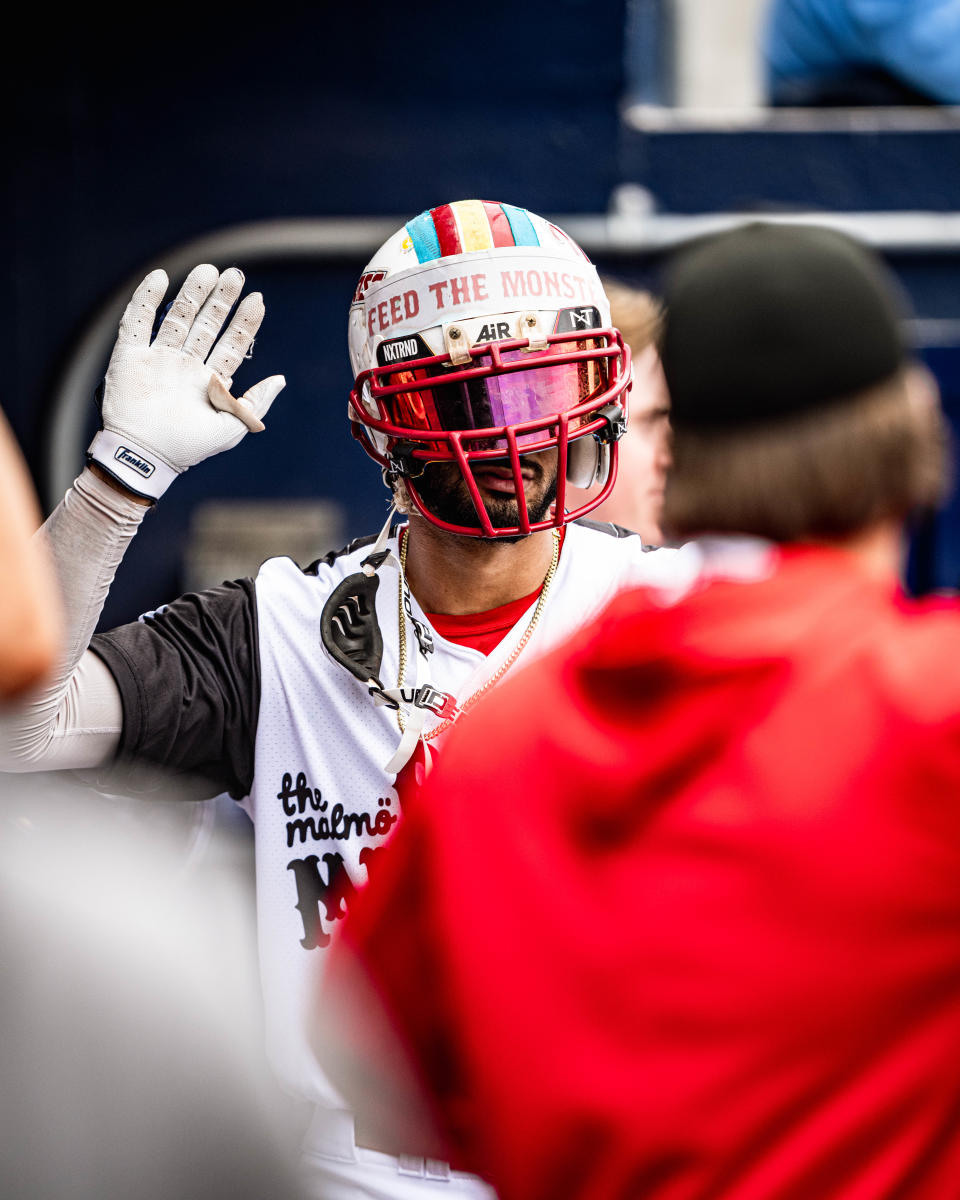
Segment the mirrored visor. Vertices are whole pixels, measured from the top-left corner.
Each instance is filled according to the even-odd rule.
[[[380,379],[383,385],[411,384],[419,387],[383,398],[394,423],[409,428],[428,430],[465,430],[495,428],[531,421],[544,420],[574,408],[606,390],[608,375],[606,358],[592,358],[545,366],[544,356],[604,349],[606,344],[597,339],[552,343],[546,352],[538,353],[538,363],[529,369],[469,379],[456,383],[443,383],[444,377],[463,369],[447,365],[397,371]],[[518,362],[530,358],[530,351],[518,349],[501,352],[501,362]],[[491,358],[486,355],[473,359],[472,368],[493,366]],[[527,434],[526,438],[543,438],[542,432]]]

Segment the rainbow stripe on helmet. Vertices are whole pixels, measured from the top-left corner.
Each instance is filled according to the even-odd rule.
[[[503,247],[540,246],[540,240],[530,214],[524,209],[512,205],[478,200],[463,200],[440,206],[426,211],[407,223],[406,228],[419,263],[423,264],[443,257]]]

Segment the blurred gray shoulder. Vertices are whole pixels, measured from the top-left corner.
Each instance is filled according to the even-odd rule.
[[[639,535],[635,532],[612,522],[597,521],[587,518],[580,518],[572,524],[610,536],[616,539],[635,538],[640,541]],[[642,552],[647,552],[660,549],[657,545],[641,543]]]

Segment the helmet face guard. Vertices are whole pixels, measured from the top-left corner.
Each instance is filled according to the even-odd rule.
[[[590,329],[590,337],[574,339],[569,332],[547,335],[542,349],[531,349],[530,338],[477,344],[457,356],[467,360],[456,364],[450,353],[423,356],[397,364],[386,363],[358,374],[350,402],[354,433],[371,456],[382,465],[390,482],[403,477],[411,501],[427,520],[445,531],[469,536],[512,537],[564,525],[602,503],[616,482],[617,441],[625,428],[630,355],[617,329]],[[429,510],[415,482],[430,463],[455,463],[477,516],[477,525],[454,524]],[[557,491],[553,514],[547,519],[532,521],[525,502],[522,456],[556,448]],[[472,470],[483,463],[511,470],[518,512],[517,525],[493,525]],[[565,502],[572,447],[589,438],[590,480],[602,475],[602,490],[568,513]]]
[[[631,378],[629,350],[610,321],[609,306],[596,270],[570,236],[535,214],[507,205],[472,199],[441,206],[413,218],[381,247],[362,274],[350,310],[349,341],[355,384],[348,403],[352,430],[369,455],[380,464],[388,487],[402,480],[413,505],[428,522],[451,533],[484,538],[515,537],[560,526],[587,513],[607,497],[616,479],[617,441],[624,431]],[[548,514],[549,490],[527,496],[524,482],[537,474],[529,457],[550,451],[556,458],[556,501]],[[585,487],[598,482],[599,493],[567,512],[567,486]]]

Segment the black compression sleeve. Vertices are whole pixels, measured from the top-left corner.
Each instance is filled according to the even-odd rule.
[[[254,748],[260,697],[260,677],[255,586],[249,578],[197,593],[190,593],[138,621],[95,636],[90,647],[110,668],[121,693],[124,714],[119,756],[159,765],[176,773],[186,773],[206,781],[202,791],[211,796],[224,791],[239,799],[250,791],[254,768]]]

